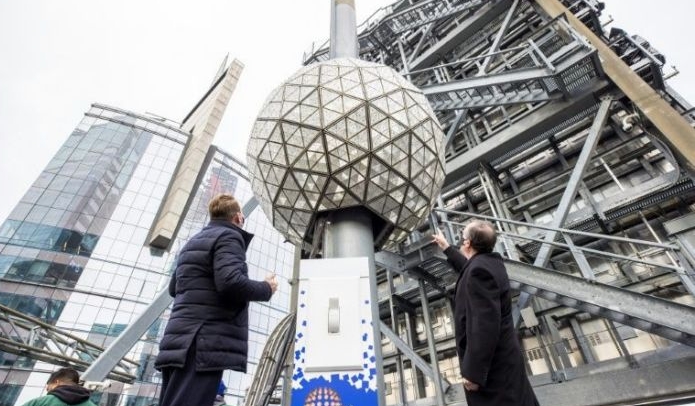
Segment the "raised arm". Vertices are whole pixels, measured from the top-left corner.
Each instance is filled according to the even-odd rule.
[[[249,279],[245,262],[245,249],[241,236],[231,232],[228,232],[221,235],[217,240],[214,247],[213,268],[215,285],[218,292],[224,295],[232,295],[236,298],[247,301],[267,301],[271,298],[273,291],[269,282],[265,281],[257,281]]]
[[[459,251],[450,245],[441,231],[442,230],[437,230],[436,234],[432,235],[433,241],[440,247],[447,258],[447,262],[451,265],[456,272],[462,272],[467,260]]]

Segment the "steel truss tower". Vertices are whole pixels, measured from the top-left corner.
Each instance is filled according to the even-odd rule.
[[[542,405],[648,404],[666,399],[695,398],[695,297],[695,184],[695,115],[692,107],[669,86],[663,70],[665,58],[644,39],[615,28],[605,31],[601,19],[602,2],[591,0],[402,0],[380,10],[358,28],[361,59],[391,66],[424,91],[446,133],[446,178],[438,208],[427,223],[395,252],[380,251],[375,255],[380,271],[381,324],[387,404],[463,404],[451,320],[453,274],[429,241],[432,227],[442,227],[455,242],[458,229],[471,218],[481,217],[495,222],[501,231],[499,250],[507,255],[510,277],[519,292],[516,303],[520,339],[526,353],[528,371]],[[327,44],[303,56],[306,66],[329,58]],[[305,256],[321,251],[315,246]]]

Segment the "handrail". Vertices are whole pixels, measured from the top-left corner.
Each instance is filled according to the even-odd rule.
[[[546,231],[553,231],[560,234],[566,243],[551,241],[527,235],[523,235],[503,230],[498,230],[498,234],[504,237],[562,248],[572,254],[584,277],[590,280],[595,280],[589,265],[584,257],[585,253],[591,256],[625,261],[653,268],[660,268],[669,270],[686,279],[695,277],[695,273],[690,268],[679,265],[676,261],[672,260],[672,265],[665,262],[656,262],[645,258],[623,255],[580,246],[573,243],[571,235],[581,236],[598,239],[646,246],[662,250],[671,258],[670,252],[677,252],[681,250],[680,246],[676,245],[629,238],[547,226],[467,212],[460,212],[444,209],[436,208],[432,210],[450,215],[454,214],[496,222],[511,224]],[[466,224],[447,219],[446,223],[462,227]],[[511,250],[507,246],[505,250]]]
[[[446,209],[434,208],[433,211],[449,214],[461,215],[491,221],[497,221],[526,227],[535,228],[546,231],[552,231],[594,238],[611,240],[619,242],[638,244],[677,251],[681,248],[675,245],[634,239],[623,237],[600,234],[576,230],[560,228],[556,228],[548,226],[507,219],[494,217],[475,213],[455,211]],[[450,221],[453,224],[463,225],[463,223]]]

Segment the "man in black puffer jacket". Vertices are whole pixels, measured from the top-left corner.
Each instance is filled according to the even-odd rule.
[[[161,341],[155,367],[162,371],[162,385],[159,406],[212,406],[224,369],[246,372],[248,345],[248,306],[250,301],[268,301],[277,288],[277,282],[274,275],[267,276],[264,281],[249,280],[245,254],[253,235],[243,230],[244,216],[236,199],[231,194],[222,194],[213,198],[209,204],[210,222],[203,230],[190,239],[179,253],[176,268],[171,278],[169,292],[174,299],[171,315]]]

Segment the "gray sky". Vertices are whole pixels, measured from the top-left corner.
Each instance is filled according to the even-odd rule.
[[[148,111],[179,122],[206,90],[226,53],[240,60],[245,68],[214,143],[245,161],[246,139],[253,122],[267,94],[301,66],[302,54],[315,42],[319,45],[329,37],[330,0],[274,0],[264,1],[204,0],[124,0],[114,1],[92,0],[0,0],[0,223],[5,218],[80,120],[92,102],[98,102],[141,113]],[[693,31],[692,17],[695,4],[692,0],[606,0],[605,16],[613,15],[615,25],[646,38],[667,57],[667,65],[675,65],[683,73],[670,80],[671,85],[689,100],[695,102],[695,60],[689,39]],[[357,0],[358,23],[393,0]]]

